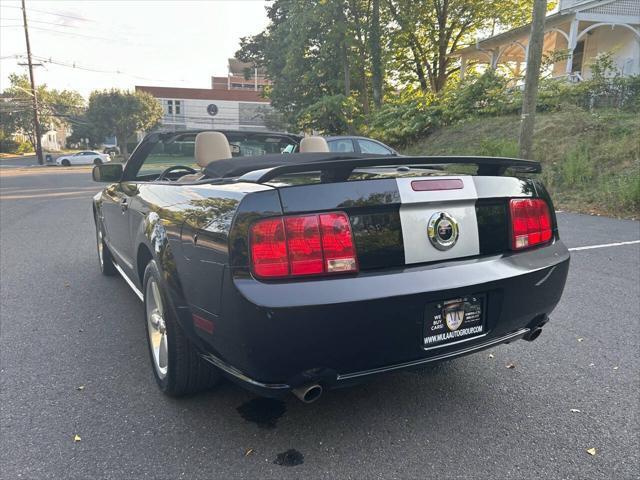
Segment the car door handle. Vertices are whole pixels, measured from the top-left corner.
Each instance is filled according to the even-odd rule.
[[[120,201],[120,204],[122,212],[123,213],[125,213],[127,211],[128,207],[128,200],[125,198]]]

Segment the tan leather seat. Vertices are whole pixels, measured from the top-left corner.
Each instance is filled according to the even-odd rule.
[[[315,136],[309,136],[302,139],[299,149],[300,153],[325,153],[330,151],[328,145],[326,141],[323,137]]]
[[[232,157],[231,150],[227,139],[225,135],[219,132],[201,132],[196,135],[195,141],[194,154],[196,162],[202,170],[211,162],[219,160],[228,159]],[[203,173],[198,173],[181,176],[177,182],[191,182],[199,180],[203,177]]]

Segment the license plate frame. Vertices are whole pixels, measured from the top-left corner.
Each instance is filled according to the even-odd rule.
[[[426,305],[424,314],[421,344],[423,349],[427,350],[445,347],[483,337],[487,334],[486,319],[486,294],[473,294],[430,303]]]

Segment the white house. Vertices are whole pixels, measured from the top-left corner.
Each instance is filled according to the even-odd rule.
[[[162,122],[162,129],[171,131],[187,129],[198,129],[209,128],[239,130],[265,130],[265,114],[271,111],[270,101],[261,96],[260,91],[245,89],[205,89],[144,86],[136,86],[136,91],[144,91],[156,97],[162,104],[164,111]]]
[[[617,70],[624,76],[640,75],[640,0],[560,0],[558,9],[546,17],[543,54],[552,57],[554,52],[565,54],[553,56],[558,59],[550,68],[550,72],[553,77],[566,77],[574,82],[591,77],[590,65],[599,54],[607,52],[611,54]],[[492,68],[507,68],[519,76],[525,68],[531,24],[477,41],[475,45],[457,51],[453,55],[461,59],[461,74],[470,65],[483,64]]]
[[[41,144],[43,151],[57,152],[63,150],[66,145],[66,139],[71,133],[69,128],[64,124],[56,125],[52,122],[48,124],[45,123],[41,125],[42,130],[45,132],[41,134]],[[13,139],[18,142],[27,142],[29,137],[20,131],[12,135]]]

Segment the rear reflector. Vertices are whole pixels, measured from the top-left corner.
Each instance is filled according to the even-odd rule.
[[[251,266],[254,277],[266,279],[357,272],[358,267],[350,224],[347,214],[341,212],[272,218],[259,221],[252,225],[250,232]]]
[[[511,248],[514,250],[519,250],[546,243],[550,241],[552,237],[551,218],[547,203],[541,199],[510,199],[511,228]]]
[[[213,322],[198,315],[194,314],[192,316],[194,326],[206,332],[206,333],[213,334],[214,326]]]
[[[428,180],[416,180],[411,182],[412,189],[415,191],[432,191],[445,190],[464,189],[464,182],[460,179],[430,179]]]

